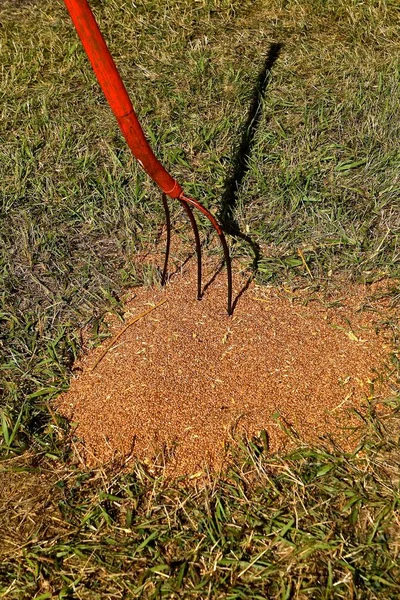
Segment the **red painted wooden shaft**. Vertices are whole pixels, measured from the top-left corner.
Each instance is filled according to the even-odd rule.
[[[166,194],[172,198],[177,198],[182,194],[183,190],[176,180],[169,174],[157,159],[145,137],[144,133],[135,113],[134,109],[124,85],[94,17],[87,0],[64,0],[78,34],[90,61],[98,81],[117,120],[121,130],[133,154],[148,174]]]

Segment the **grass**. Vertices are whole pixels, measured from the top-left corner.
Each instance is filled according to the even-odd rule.
[[[130,475],[85,471],[71,461],[68,427],[51,409],[51,398],[67,387],[71,364],[82,348],[81,329],[86,326],[92,345],[108,334],[102,318],[107,310],[122,312],[121,298],[125,288],[159,281],[159,271],[139,256],[155,247],[164,227],[160,195],[131,158],[87,63],[62,3],[3,0],[0,9],[1,80],[0,183],[0,378],[2,439],[1,514],[3,535],[0,592],[5,598],[197,597],[202,598],[398,598],[399,531],[398,398],[392,397],[387,419],[370,414],[364,446],[352,456],[304,447],[287,457],[270,457],[251,441],[236,456],[230,474],[198,491],[169,483],[138,464]],[[398,5],[393,1],[319,0],[280,1],[172,0],[168,2],[104,0],[92,4],[156,153],[184,186],[238,233],[230,241],[236,266],[255,267],[258,282],[291,283],[301,277],[317,286],[338,273],[353,281],[393,278],[391,303],[398,304],[399,248],[399,66]],[[177,206],[173,215],[181,237],[189,236]],[[273,49],[279,47],[269,73],[264,71]],[[390,324],[398,340],[398,324]]]
[[[235,451],[233,466],[224,478],[197,489],[178,482],[168,484],[159,473],[151,473],[138,464],[131,474],[120,477],[109,471],[82,472],[32,456],[9,464],[10,478],[3,488],[0,516],[4,538],[2,552],[3,595],[8,598],[230,598],[397,598],[400,591],[399,553],[400,549],[398,470],[399,460],[399,411],[397,402],[390,418],[377,420],[372,410],[368,421],[370,430],[364,444],[351,456],[303,447],[284,457],[267,455],[260,439],[249,440]]]

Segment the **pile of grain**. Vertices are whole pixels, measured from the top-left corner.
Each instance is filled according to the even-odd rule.
[[[167,301],[132,325],[113,343],[108,341],[102,346],[88,353],[80,362],[69,391],[58,398],[57,409],[76,424],[76,435],[80,442],[80,451],[90,465],[130,455],[149,461],[167,460],[169,473],[196,473],[207,467],[218,468],[223,463],[227,443],[242,433],[251,436],[263,430],[267,432],[271,451],[281,449],[291,442],[284,429],[291,429],[308,441],[331,436],[344,447],[355,442],[349,432],[354,420],[348,414],[348,407],[359,407],[371,393],[371,384],[382,370],[389,351],[382,337],[375,330],[377,312],[359,310],[365,303],[370,289],[362,285],[337,291],[330,299],[315,296],[313,301],[306,303],[307,292],[293,293],[285,289],[261,288],[251,284],[241,297],[231,318],[225,313],[226,285],[223,271],[207,290],[203,301],[195,301],[195,269],[190,267],[183,275],[177,274],[165,289],[139,289],[127,307],[127,321],[163,300]],[[374,394],[385,393],[384,385],[375,383]],[[123,325],[114,325],[112,334],[117,335]]]

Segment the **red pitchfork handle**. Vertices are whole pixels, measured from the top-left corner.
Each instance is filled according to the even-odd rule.
[[[166,170],[155,156],[145,136],[127,92],[111,55],[103,38],[87,0],[64,0],[66,6],[100,85],[111,108],[118,122],[120,128],[133,154],[146,172],[168,197],[179,199],[190,211],[190,205],[199,209],[208,219],[217,232],[223,247],[228,274],[228,314],[232,314],[232,284],[231,265],[229,253],[225,238],[221,228],[211,213],[196,200],[190,199],[184,195],[182,187]],[[193,217],[191,222],[196,238],[196,247],[199,257],[200,249],[198,241],[199,237],[196,223]],[[199,258],[198,295],[201,297],[201,262]]]
[[[86,0],[65,0],[65,3],[99,83],[114,114],[125,138],[133,154],[148,174],[167,195],[173,198],[178,198],[183,189],[179,185],[164,168],[155,156],[145,137],[144,133],[135,113],[133,106],[111,55],[103,38],[93,14]]]

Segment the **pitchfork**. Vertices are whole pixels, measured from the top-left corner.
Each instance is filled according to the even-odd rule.
[[[116,118],[120,128],[133,154],[146,172],[161,189],[162,193],[162,201],[165,212],[167,231],[165,258],[162,276],[162,285],[166,284],[171,235],[171,225],[170,214],[167,197],[179,200],[189,219],[194,233],[197,258],[197,296],[200,301],[202,297],[202,268],[201,245],[198,227],[192,210],[192,206],[204,214],[218,234],[223,250],[227,270],[228,290],[227,309],[228,315],[232,315],[232,274],[230,254],[224,233],[220,225],[212,214],[198,201],[186,195],[180,185],[166,170],[155,156],[145,136],[127,92],[95,19],[87,0],[64,0],[81,41],[90,61],[98,81],[111,108]]]

